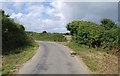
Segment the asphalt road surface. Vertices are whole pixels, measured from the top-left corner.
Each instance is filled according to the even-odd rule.
[[[65,46],[59,44],[54,42],[46,42],[40,41],[38,42],[40,46],[36,53],[31,60],[30,60],[24,64],[23,65],[19,70],[17,74],[88,74],[90,73],[88,69],[86,67],[78,58],[74,57],[73,58],[70,54],[70,49]]]

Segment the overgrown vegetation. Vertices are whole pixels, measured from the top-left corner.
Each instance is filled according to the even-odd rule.
[[[1,68],[0,70],[2,70],[2,75],[3,74],[6,75],[11,74],[16,71],[21,64],[23,64],[23,63],[31,58],[32,58],[32,57],[35,53],[38,47],[38,44],[35,42],[33,38],[28,35],[25,31],[25,29],[23,25],[17,23],[7,15],[5,13],[3,10],[0,10],[0,19],[2,19],[2,69]]]
[[[9,18],[9,15],[5,15],[5,12],[2,10],[0,10],[0,13],[2,13],[0,16],[2,19],[2,51],[3,55],[12,53],[16,53],[14,52],[13,51],[13,50],[18,48],[21,47],[28,45],[33,45],[31,44],[35,41],[25,33],[25,29],[24,26],[15,22],[14,21],[13,19]]]
[[[2,62],[2,72],[3,76],[6,75],[4,76],[11,74],[12,74],[17,71],[18,71],[19,67],[21,67],[21,64],[25,63],[27,61],[33,57],[36,52],[37,48],[38,50],[38,45],[36,42],[33,46],[29,45],[22,47],[18,48],[12,51],[21,51],[18,53],[6,55],[3,55]]]
[[[62,33],[48,33],[45,31],[41,32],[43,33],[30,32],[27,32],[27,34],[28,34],[34,38],[35,40],[48,41],[54,41],[61,42],[66,41],[66,39],[63,35]]]
[[[119,51],[120,43],[119,38],[119,34],[120,28],[115,22],[110,19],[106,18],[105,18],[101,20],[101,24],[97,24],[93,22],[87,21],[83,21],[75,20],[67,24],[66,28],[69,30],[72,37],[72,38],[71,42],[64,43],[64,45],[66,45],[72,49],[77,52],[82,59],[90,69],[92,72],[99,73],[109,73],[113,74],[113,73],[117,74],[118,72],[118,57],[115,55],[119,55],[120,52]]]
[[[81,45],[77,43],[73,42],[66,42],[68,43],[65,42],[63,43],[61,43],[67,46],[73,50],[78,53],[78,54],[89,68],[93,73],[100,74],[117,74],[118,72],[118,57],[114,55],[108,54],[102,50],[105,50],[101,48],[96,49],[88,46],[86,45]]]
[[[111,54],[107,54],[113,51],[111,51],[111,50],[115,51],[115,53],[119,51],[118,48],[119,50],[120,41],[118,36],[120,33],[117,31],[120,31],[120,27],[118,27],[116,23],[110,19],[109,19],[106,18],[101,20],[101,24],[97,24],[93,22],[87,21],[81,21],[77,20],[73,21],[66,26],[72,36],[72,42],[68,42],[66,45],[68,46],[79,54],[83,59],[89,68],[93,71],[95,71],[101,73],[118,73],[118,66],[117,57]],[[71,38],[71,36],[69,36],[69,33],[66,33],[67,36],[65,37],[64,34],[60,33],[48,33],[45,31],[41,32],[43,33],[29,32],[25,32],[25,27],[24,29],[23,25],[16,23],[13,19],[9,18],[9,15],[5,15],[5,12],[2,10],[0,10],[0,19],[2,19],[2,44],[3,62],[3,66],[2,70],[3,74],[10,74],[14,72],[20,65],[21,64],[30,59],[35,53],[35,51],[38,47],[38,46],[34,41],[34,40],[49,41],[53,41],[62,42],[67,41],[66,37],[67,37],[69,41]],[[108,50],[107,51],[105,54],[104,49]],[[113,67],[110,67],[111,66]]]
[[[118,47],[120,43],[118,43],[118,31],[120,28],[120,27],[116,26],[118,25],[110,19],[105,18],[101,20],[101,24],[99,25],[93,22],[87,21],[80,21],[76,20],[71,22],[72,23],[67,24],[67,30],[69,30],[71,35],[72,35],[72,40],[79,44],[89,45],[87,46],[91,47],[96,48],[102,47],[101,48],[112,50],[110,49],[118,49]]]

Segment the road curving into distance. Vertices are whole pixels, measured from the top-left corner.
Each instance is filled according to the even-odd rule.
[[[77,57],[72,57],[70,54],[70,49],[67,47],[54,42],[48,42],[38,41],[38,43],[40,46],[36,53],[31,60],[30,60],[24,64],[23,65],[19,70],[17,74],[90,74],[89,70],[86,67]]]

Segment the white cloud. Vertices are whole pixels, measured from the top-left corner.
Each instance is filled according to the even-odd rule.
[[[24,14],[20,13],[17,13],[19,14],[12,13],[11,18],[15,18],[15,17],[19,18]]]
[[[64,28],[65,25],[63,20],[61,19],[63,19],[62,14],[59,13],[55,14],[53,19],[40,19],[38,15],[39,14],[33,13],[23,14],[19,13],[17,14],[13,13],[11,16],[11,18],[14,18],[16,22],[21,23],[25,26],[26,30],[29,31],[41,32],[45,30],[49,32],[66,32],[67,31],[65,27]],[[59,30],[55,30],[58,29],[59,28]]]
[[[46,2],[44,1],[51,2],[51,1],[58,2],[118,2],[120,0],[0,0],[0,2],[12,2],[10,1],[15,2]]]
[[[120,0],[53,0],[51,1],[58,2],[118,2]]]
[[[44,0],[0,0],[0,2],[42,2],[46,0]]]
[[[65,3],[59,2],[53,2],[52,4],[55,8],[58,12],[58,10],[61,12],[68,22],[72,20],[78,19],[80,20],[84,20],[82,19],[86,20],[90,20],[96,22],[97,22],[102,18],[107,18],[105,17],[113,19],[115,21],[117,21],[118,13],[118,9],[117,11],[118,7],[117,2],[115,3],[114,1],[113,3],[109,2],[76,2],[78,3],[74,2],[65,2],[67,3],[63,2]]]
[[[112,2],[111,3],[105,2],[97,2],[99,3],[91,2],[59,2],[55,1],[57,2],[51,2],[50,5],[46,5],[49,7],[45,7],[41,2],[39,3],[34,3],[30,2],[24,3],[25,2],[17,3],[5,3],[4,7],[3,7],[7,13],[10,13],[12,19],[13,17],[17,23],[18,22],[24,25],[27,31],[30,31],[41,32],[45,30],[49,32],[67,32],[66,28],[65,27],[67,23],[73,20],[79,19],[80,20],[88,20],[96,22],[100,22],[100,19],[105,17],[113,19],[115,21],[117,21],[118,13],[117,6],[118,6],[116,1],[116,3]],[[10,5],[16,8],[12,9],[8,8],[9,6]],[[18,11],[14,10],[16,9],[20,11]],[[24,12],[27,11],[27,13]],[[51,6],[53,7],[50,7]]]

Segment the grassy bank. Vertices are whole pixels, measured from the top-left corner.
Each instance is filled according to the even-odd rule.
[[[93,73],[97,73],[108,74],[114,74],[118,73],[118,57],[114,55],[110,54],[107,54],[105,51],[104,53],[104,49],[98,48],[100,49],[90,48],[87,46],[83,45],[79,45],[75,43],[71,42],[66,42],[68,43],[65,42],[63,43],[61,43],[67,46],[78,53],[78,54],[89,68]]]
[[[27,34],[31,36],[31,38],[32,36],[34,40],[43,41],[51,41],[58,42],[62,42],[66,41],[66,39],[63,35],[65,34],[59,33],[41,33],[31,32],[27,32]]]
[[[14,51],[21,51],[18,53],[6,55],[3,56],[2,61],[2,74],[11,74],[18,70],[18,69],[21,65],[22,64],[24,63],[33,57],[36,52],[36,51],[38,48],[39,47],[37,43],[33,43],[35,44],[31,45],[19,48]]]

